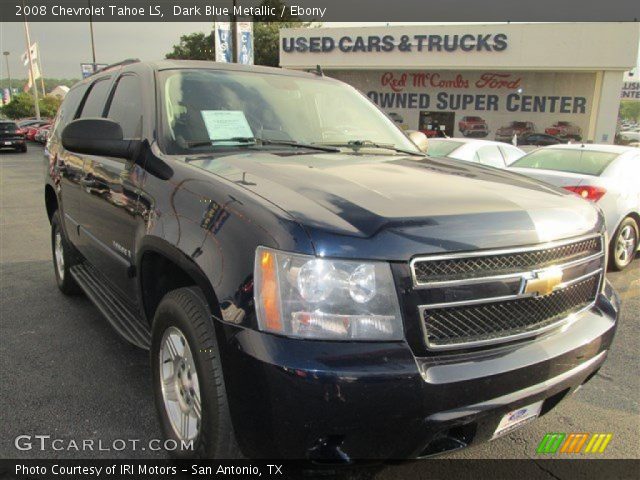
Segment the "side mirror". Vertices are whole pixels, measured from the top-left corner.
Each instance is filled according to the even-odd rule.
[[[418,148],[422,152],[426,152],[428,145],[428,139],[426,135],[422,132],[418,131],[409,131],[407,133],[409,138]]]
[[[63,130],[61,136],[62,146],[70,152],[131,159],[139,141],[135,140],[125,140],[123,137],[123,132],[120,124],[111,120],[104,118],[85,118],[75,120],[69,123]]]

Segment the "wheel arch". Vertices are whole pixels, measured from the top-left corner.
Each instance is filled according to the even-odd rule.
[[[155,311],[162,298],[171,290],[187,286],[196,286],[200,288],[206,299],[212,314],[218,318],[222,318],[218,297],[206,275],[195,262],[179,249],[165,240],[157,237],[147,237],[142,242],[136,254],[136,269],[138,273],[139,285],[139,298],[146,321],[151,325]]]
[[[50,223],[55,212],[59,207],[58,199],[53,187],[49,184],[45,184],[45,190],[44,194],[45,198],[45,205],[48,218]]]

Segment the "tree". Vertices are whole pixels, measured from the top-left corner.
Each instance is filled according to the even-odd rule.
[[[254,33],[254,64],[275,67],[279,66],[279,28],[306,27],[310,24],[302,22],[296,17],[285,13],[280,22],[269,22],[274,18],[267,16],[255,16],[253,25]],[[169,59],[215,60],[215,38],[213,33],[208,35],[200,32],[181,36],[180,43],[174,46],[172,51],[164,56]],[[260,5],[274,8],[276,12],[283,12],[283,0],[264,0]]]
[[[0,112],[9,118],[14,119],[27,117],[31,117],[35,115],[35,105],[33,97],[28,93],[20,93],[13,96],[11,102],[0,108]],[[59,98],[51,96],[46,96],[43,98],[39,98],[39,104],[41,116],[47,118],[53,118],[56,114],[61,102]]]
[[[620,114],[619,116],[623,119],[639,121],[640,119],[640,101],[628,100],[622,100],[620,106]]]
[[[213,33],[206,35],[202,32],[198,32],[181,36],[179,44],[173,46],[173,51],[164,55],[168,59],[195,60],[215,60]]]
[[[51,92],[56,86],[62,85],[70,87],[79,81],[79,79],[71,79],[49,78],[44,78],[45,88],[45,92]],[[11,85],[13,89],[22,89],[27,82],[27,78],[12,78]],[[9,83],[7,78],[2,78],[0,81],[0,89],[7,88],[9,87]],[[41,93],[41,86],[40,79],[37,79],[38,92]]]

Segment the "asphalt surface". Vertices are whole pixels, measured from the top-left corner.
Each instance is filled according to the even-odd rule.
[[[84,296],[66,297],[59,292],[55,283],[50,250],[50,232],[44,206],[43,181],[45,173],[42,147],[31,143],[27,154],[0,152],[0,383],[0,458],[164,458],[166,454],[146,448],[148,440],[161,438],[153,404],[147,353],[137,349],[118,337],[100,314]],[[640,260],[636,259],[632,267],[622,273],[608,274],[623,299],[623,310],[617,337],[603,368],[590,383],[546,416],[498,440],[451,454],[447,458],[536,459],[536,447],[546,432],[611,432],[613,437],[602,458],[640,458],[639,375],[640,317]],[[94,450],[41,451],[34,440],[32,450],[17,450],[14,439],[20,435],[49,435],[63,440],[65,446],[71,441],[94,440]],[[376,476],[380,479],[428,478],[429,468],[426,462],[414,462],[387,467]],[[139,440],[138,447],[117,451],[112,448],[116,439]],[[543,472],[542,478],[551,478],[552,474]]]

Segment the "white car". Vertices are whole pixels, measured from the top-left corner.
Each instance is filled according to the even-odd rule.
[[[521,158],[509,168],[526,175],[566,189],[598,204],[604,212],[607,231],[610,241],[610,251],[609,264],[613,269],[622,270],[632,262],[639,245],[640,219],[640,149],[632,147],[592,144],[568,144],[544,147],[536,150]]]
[[[483,164],[495,167],[504,168],[526,154],[526,152],[514,146],[500,142],[484,140],[464,138],[430,138],[426,154],[430,156],[435,157],[445,157],[450,158]]]

